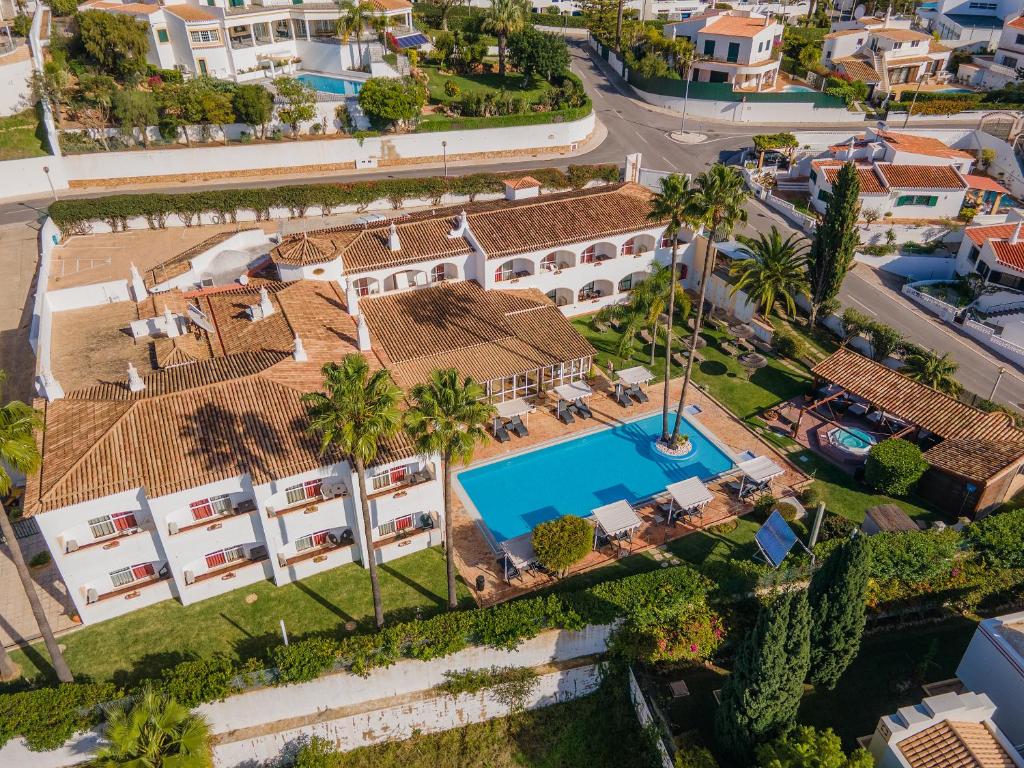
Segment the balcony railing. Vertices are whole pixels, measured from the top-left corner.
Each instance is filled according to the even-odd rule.
[[[311,560],[318,563],[326,560],[332,553],[349,549],[355,545],[354,539],[348,538],[342,538],[337,543],[327,542],[320,546],[307,549],[290,556],[283,553],[278,553],[278,561],[280,568],[289,567],[299,563]]]
[[[439,525],[439,520],[436,513],[430,512],[417,516],[416,525],[402,530],[388,536],[375,539],[372,547],[377,550],[389,545],[427,535]]]
[[[168,521],[168,534],[176,535],[199,529],[216,530],[220,528],[222,524],[220,520],[254,512],[257,508],[254,500],[244,499],[233,506],[229,512],[223,513],[216,513],[212,516],[191,522],[186,525],[181,525],[173,521]]]
[[[367,496],[368,500],[372,500],[389,495],[397,496],[400,492],[402,494],[410,488],[421,484],[429,482],[435,479],[435,475],[431,467],[428,466],[416,472],[409,472],[402,481],[374,491]]]
[[[142,590],[172,578],[169,571],[162,571],[151,576],[101,594],[97,593],[91,588],[86,590],[87,604],[94,604],[120,597],[127,600],[133,599],[139,596]]]
[[[254,547],[247,557],[234,561],[192,577],[191,579],[186,576],[186,585],[192,585],[215,579],[227,580],[235,578],[236,572],[242,569],[267,561],[269,557],[266,547],[262,546]]]
[[[301,511],[308,515],[316,512],[319,504],[339,498],[345,498],[349,495],[348,488],[344,482],[340,480],[325,479],[321,488],[321,492],[318,496],[279,508],[272,504],[267,504],[265,508],[268,517],[275,517]]]

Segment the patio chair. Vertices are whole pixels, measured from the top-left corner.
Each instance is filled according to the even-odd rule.
[[[508,427],[510,430],[520,438],[528,436],[529,432],[526,426],[523,422],[520,416],[516,415],[511,418]]]
[[[495,436],[497,440],[501,443],[507,442],[511,439],[505,426],[503,425],[498,425],[495,430]]]
[[[582,398],[577,398],[573,404],[576,411],[583,419],[589,419],[593,417],[593,413],[592,412]]]
[[[633,385],[625,390],[628,395],[639,403],[645,403],[649,401],[649,397],[642,391],[638,385]]]
[[[574,423],[575,419],[568,406],[567,402],[563,400],[560,400],[557,405],[556,414],[557,418],[565,424],[569,424]]]
[[[645,344],[649,344],[653,343],[653,338],[648,330],[644,329],[639,332],[639,336]]]
[[[625,389],[621,383],[617,383],[615,386],[614,392],[612,396],[615,401],[621,406],[625,408],[632,407],[633,403],[626,393]]]
[[[502,555],[497,558],[498,565],[506,575],[506,581],[510,583],[513,578],[520,578],[522,574],[506,555]]]

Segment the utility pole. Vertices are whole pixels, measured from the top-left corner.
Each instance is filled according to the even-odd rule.
[[[996,379],[993,385],[989,398],[990,401],[994,401],[996,393],[998,387],[1002,377],[1006,370],[1004,366],[999,366]]]
[[[908,108],[906,117],[904,121],[903,127],[906,128],[915,105],[919,93],[925,79],[923,75],[918,81],[911,104]]]

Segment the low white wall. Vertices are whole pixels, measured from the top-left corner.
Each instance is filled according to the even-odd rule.
[[[908,283],[902,287],[902,293],[912,300],[926,308],[946,322],[952,322],[958,312],[958,308],[920,290],[920,287],[930,282],[943,282],[936,279],[936,281],[923,281],[913,284]]]
[[[994,329],[969,319],[964,321],[961,327],[964,332],[985,344],[1002,357],[1019,366],[1024,366],[1024,348],[997,335]]]
[[[631,668],[628,672],[629,691],[631,700],[641,726],[645,729],[655,723],[654,716],[650,709]],[[655,742],[656,749],[660,753],[662,768],[673,768],[674,762],[660,737]]]
[[[48,168],[53,187],[59,190],[66,189],[68,184],[62,165],[62,158],[50,156],[23,159],[0,161],[0,199],[18,197],[36,197],[53,194],[44,168]]]

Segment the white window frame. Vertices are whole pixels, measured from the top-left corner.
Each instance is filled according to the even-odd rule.
[[[371,492],[376,493],[401,485],[407,482],[409,477],[416,472],[416,463],[409,463],[400,466],[382,470],[378,470],[375,474],[371,476]],[[404,469],[404,473],[400,479],[396,480],[392,479],[392,473]]]
[[[314,532],[298,538],[295,543],[295,548],[296,552],[302,552],[314,548],[323,546],[330,532],[330,528],[325,530]],[[316,543],[315,539],[320,536],[324,537],[322,541]]]
[[[125,532],[118,530],[114,521],[126,517],[132,517],[135,521],[135,525],[131,526],[130,529],[138,528],[137,515],[136,511],[123,511],[105,515],[88,520],[88,524],[94,540],[98,540],[122,534]],[[101,531],[96,531],[98,527]]]
[[[410,513],[399,517],[385,523],[378,525],[377,530],[377,535],[382,538],[393,535],[399,531],[398,524],[401,521],[409,521],[407,525],[403,526],[400,530],[407,530],[415,527],[414,514]]]
[[[200,29],[198,30],[189,30],[190,40],[193,44],[198,44],[202,45],[209,44],[215,44],[220,42],[219,30],[215,29]]]
[[[287,487],[284,491],[287,505],[297,505],[309,501],[313,501],[322,497],[322,489],[323,479],[317,478]],[[314,493],[310,494],[310,490],[315,487],[317,489]],[[296,492],[302,496],[295,496]]]

